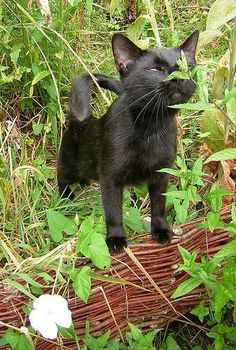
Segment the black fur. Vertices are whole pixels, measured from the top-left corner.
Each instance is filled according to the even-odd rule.
[[[151,232],[154,238],[161,244],[169,244],[172,238],[172,233],[166,220],[165,213],[165,197],[161,194],[167,191],[168,175],[156,172],[164,167],[172,167],[176,156],[176,125],[175,116],[177,111],[167,107],[174,104],[187,102],[195,88],[195,83],[190,80],[179,80],[163,81],[172,72],[178,70],[177,61],[183,49],[190,69],[195,66],[195,54],[198,37],[197,30],[179,47],[175,48],[142,51],[123,35],[117,34],[113,36],[112,45],[116,65],[121,77],[122,85],[111,77],[103,83],[104,75],[98,82],[101,86],[117,92],[120,96],[111,106],[106,114],[100,119],[92,118],[89,102],[93,82],[88,75],[81,75],[73,84],[71,98],[71,110],[72,118],[63,137],[58,162],[58,181],[60,193],[65,196],[70,195],[69,185],[75,182],[84,184],[96,179],[100,183],[106,219],[107,233],[107,244],[111,250],[120,251],[127,244],[122,223],[122,193],[124,186],[144,183],[148,186],[151,204]]]

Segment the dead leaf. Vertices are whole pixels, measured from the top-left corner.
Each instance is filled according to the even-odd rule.
[[[232,203],[234,199],[235,195],[235,184],[234,180],[230,177],[230,167],[227,161],[222,161],[220,162],[219,163],[219,186],[228,190],[231,194],[228,195],[223,197],[223,205],[227,205]]]

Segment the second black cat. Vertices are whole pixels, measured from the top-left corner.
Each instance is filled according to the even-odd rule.
[[[106,114],[99,119],[92,117],[89,103],[93,82],[89,75],[83,75],[76,79],[72,87],[71,100],[71,118],[67,129],[63,137],[58,162],[58,181],[60,193],[65,196],[70,195],[69,185],[75,182],[84,184],[96,179],[100,183],[105,213],[107,232],[107,244],[111,250],[120,251],[127,244],[122,221],[122,194],[124,186],[146,183],[148,187],[151,205],[151,234],[160,244],[169,244],[172,238],[172,232],[167,222],[165,214],[165,197],[161,194],[167,191],[168,175],[156,171],[164,167],[172,167],[176,156],[176,122],[175,117],[177,110],[169,108],[168,106],[188,101],[195,89],[195,83],[191,80],[185,80],[173,79],[165,82],[165,78],[172,72],[178,70],[177,60],[181,55],[181,49],[184,53],[190,70],[195,66],[195,53],[199,34],[196,30],[183,44],[178,47],[168,49],[142,50],[124,36],[119,34],[114,35],[112,41],[113,52],[116,65],[121,77],[121,83],[111,78],[97,75],[98,83],[104,87],[120,94],[119,98],[113,103]]]

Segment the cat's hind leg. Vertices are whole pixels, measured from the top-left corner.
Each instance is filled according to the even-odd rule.
[[[69,141],[69,137],[68,136],[69,132],[66,132],[63,137],[57,164],[57,179],[59,190],[60,196],[63,198],[68,198],[73,199],[74,195],[69,186],[79,181],[78,176],[78,157],[76,157],[76,145]]]

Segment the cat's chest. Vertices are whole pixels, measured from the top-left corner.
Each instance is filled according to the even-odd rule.
[[[128,145],[122,157],[122,161],[119,165],[119,170],[117,173],[117,179],[124,184],[137,184],[145,182],[151,177],[155,176],[157,170],[166,167],[171,167],[174,161],[176,153],[176,145],[175,138],[159,137],[155,135],[143,139],[135,142]]]
[[[163,134],[159,133],[160,134],[154,134],[142,139],[133,146],[133,151],[134,155],[133,160],[136,164],[140,165],[140,167],[150,169],[162,166],[162,164],[166,164],[170,162],[168,161],[174,157],[175,157],[176,147],[176,140],[175,135],[168,135],[164,133]]]

